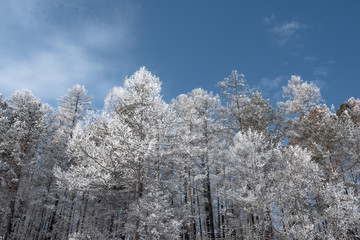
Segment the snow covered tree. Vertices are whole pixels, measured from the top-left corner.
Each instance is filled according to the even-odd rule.
[[[318,221],[321,221],[320,213],[317,211],[316,204],[320,196],[323,182],[323,173],[316,163],[311,160],[311,155],[305,150],[297,146],[291,146],[283,149],[278,156],[278,162],[277,166],[272,173],[275,177],[274,181],[272,206],[273,226],[280,235],[286,239],[316,239]]]
[[[91,102],[92,100],[92,96],[89,96],[85,87],[77,84],[72,87],[72,88],[68,90],[67,94],[60,98],[60,104],[58,108],[60,120],[63,122],[63,125],[67,126],[70,130],[74,128],[78,120],[82,120],[85,115],[86,115],[86,111],[90,109]]]
[[[264,134],[255,132],[250,129],[244,133],[240,132],[235,136],[233,145],[230,149],[229,153],[228,162],[225,170],[226,178],[226,196],[231,203],[226,211],[228,221],[227,226],[227,235],[240,239],[244,238],[255,239],[268,239],[272,237],[272,224],[270,210],[273,178],[272,170],[274,162],[274,152],[279,151],[270,148],[270,143]]]
[[[1,221],[0,230],[1,236],[3,236],[3,231],[4,226],[3,224],[6,220],[7,206],[9,201],[8,196],[8,188],[7,183],[6,174],[8,170],[8,164],[11,160],[11,145],[9,133],[11,123],[10,122],[10,118],[9,111],[7,103],[3,99],[2,95],[0,95],[0,203],[1,207],[0,208],[0,223]]]
[[[359,197],[357,192],[354,188],[350,188],[342,183],[340,182],[334,183],[336,184],[329,183],[323,188],[322,195],[323,202],[321,202],[323,210],[321,219],[317,233],[317,238],[322,239],[358,239],[360,236],[359,221],[360,223]]]
[[[312,151],[312,160],[320,165],[325,173],[327,181],[336,181],[340,179],[347,180],[352,179],[352,183],[356,183],[357,175],[356,173],[359,166],[359,157],[358,152],[359,146],[359,127],[356,126],[347,112],[342,113],[339,117],[333,113],[324,105],[312,108],[310,113],[300,118],[291,119],[291,127],[288,132],[289,144],[294,145],[299,145]]]
[[[249,89],[243,76],[235,71],[219,85],[226,103],[224,108],[218,96],[199,88],[177,97],[169,105],[162,100],[160,80],[143,67],[125,80],[124,86],[113,88],[106,99],[103,111],[90,111],[91,98],[83,86],[75,85],[61,100],[57,111],[43,103],[27,90],[17,91],[5,101],[0,93],[0,239],[134,239],[186,239],[360,239],[359,169],[360,159],[360,99],[351,98],[342,104],[336,112],[321,103],[320,90],[312,83],[305,82],[293,75],[284,89],[285,102],[279,103],[280,110],[274,109],[262,95]],[[289,118],[285,123],[283,113]]]
[[[124,87],[115,87],[110,93],[105,102],[106,112],[100,115],[96,114],[86,120],[85,124],[76,127],[70,145],[70,151],[76,158],[75,164],[66,172],[58,172],[58,178],[67,181],[67,186],[88,191],[95,197],[97,193],[116,194],[121,200],[113,210],[113,214],[122,235],[134,239],[145,237],[150,237],[152,233],[158,233],[161,237],[168,236],[165,232],[172,233],[177,232],[177,226],[171,204],[171,193],[168,186],[162,182],[173,174],[171,170],[172,164],[167,162],[168,158],[166,153],[169,148],[168,140],[171,133],[171,112],[167,105],[162,101],[160,96],[161,82],[143,67],[129,78],[125,80]],[[163,207],[167,206],[166,214],[160,209],[148,207],[156,202]],[[167,227],[168,231],[160,228],[163,221],[169,221],[173,223]],[[159,226],[153,225],[150,219],[157,219]]]
[[[67,94],[60,98],[58,109],[56,116],[52,116],[49,120],[49,125],[47,129],[48,137],[47,154],[42,154],[44,159],[51,159],[46,165],[50,168],[57,166],[63,169],[68,169],[71,165],[74,158],[67,153],[67,147],[69,139],[72,135],[73,130],[78,121],[83,119],[86,115],[86,111],[90,109],[91,101],[92,97],[88,95],[85,87],[77,84],[70,89],[69,88]],[[57,189],[55,179],[53,172],[52,168],[48,174],[47,172],[47,198],[46,203],[49,210],[46,214],[46,218],[48,222],[45,226],[47,236],[54,238],[68,235],[70,230],[69,229],[72,224],[74,217],[73,215],[75,204],[81,205],[81,201],[75,199],[77,195],[76,191],[71,193]],[[70,200],[71,204],[67,204]]]
[[[134,192],[135,202],[134,207],[138,206],[144,210],[146,215],[145,205],[140,205],[140,199],[144,201],[148,192],[152,191],[151,181],[155,175],[149,174],[153,172],[153,164],[160,164],[160,160],[156,158],[151,158],[161,149],[161,145],[159,141],[159,130],[165,127],[162,123],[165,115],[168,108],[162,100],[160,95],[161,87],[161,83],[158,78],[152,75],[149,71],[142,67],[129,78],[124,81],[124,88],[118,87],[113,89],[107,98],[105,107],[116,119],[129,127],[133,136],[132,140],[139,145],[137,152],[133,157],[134,162],[132,166],[136,168],[134,170],[136,178]],[[133,223],[133,239],[138,239],[140,230],[143,223],[145,224],[144,229],[148,228],[147,224],[141,220],[141,214],[135,214]],[[150,182],[149,185],[144,183]]]
[[[336,114],[339,118],[343,113],[346,113],[350,115],[351,116],[351,120],[358,126],[360,125],[360,100],[352,97],[350,98],[349,98],[347,102],[342,103],[339,108],[336,112]]]
[[[31,173],[36,162],[34,159],[39,146],[41,136],[44,130],[45,115],[40,101],[28,90],[24,90],[20,91],[16,91],[8,100],[9,112],[7,118],[10,124],[10,127],[5,135],[8,148],[6,153],[7,157],[5,158],[1,158],[3,173],[3,179],[8,192],[9,203],[6,212],[6,218],[3,226],[3,238],[8,239],[14,231],[15,217],[16,209],[20,209],[22,203],[18,201],[18,195],[19,187],[25,175]]]
[[[356,225],[359,221],[358,199],[352,188],[346,187],[340,183],[326,183],[325,175],[320,166],[313,161],[310,152],[298,146],[285,147],[280,145],[275,146],[269,143],[264,135],[250,130],[244,133],[238,133],[234,139],[234,145],[230,148],[228,164],[226,169],[227,185],[226,198],[231,201],[232,209],[226,209],[227,219],[231,221],[227,222],[227,235],[240,239],[344,239],[347,233],[351,236],[357,236],[358,232]]]
[[[187,230],[188,230],[190,239],[195,239],[197,231],[210,239],[215,239],[215,228],[216,220],[214,210],[214,206],[213,175],[216,174],[216,168],[218,160],[218,148],[222,139],[223,128],[220,116],[222,108],[218,97],[201,89],[196,89],[186,95],[180,95],[174,100],[172,104],[180,120],[180,126],[178,130],[179,151],[182,152],[183,160],[185,164],[184,173],[185,186],[184,193],[186,197],[185,204],[187,204],[188,218]],[[194,217],[195,212],[195,203],[198,203],[198,224]],[[201,217],[203,211],[205,219]],[[196,191],[198,196],[193,195]]]
[[[233,70],[230,76],[226,78],[222,81],[218,83],[218,87],[222,90],[221,96],[227,101],[226,113],[228,118],[228,125],[231,130],[236,132],[244,130],[243,121],[244,114],[242,112],[243,107],[249,100],[249,95],[252,91],[246,83],[245,75],[239,73],[235,70]]]
[[[304,81],[298,76],[293,75],[289,81],[287,86],[283,87],[283,97],[289,100],[285,102],[278,102],[279,107],[285,110],[285,114],[290,115],[295,115],[302,116],[307,114],[310,112],[311,108],[321,103],[322,101],[320,90],[313,82],[309,83]]]
[[[281,141],[284,136],[283,127],[284,122],[283,118],[282,113],[277,111],[269,104],[269,100],[263,99],[261,93],[256,92],[251,94],[251,97],[248,102],[244,103],[241,113],[242,123],[242,128],[244,132],[251,129],[260,133],[260,132],[267,136],[271,141],[276,142]]]

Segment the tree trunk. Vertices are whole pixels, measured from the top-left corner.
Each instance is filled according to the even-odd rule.
[[[267,225],[265,235],[266,235],[265,238],[266,240],[270,240],[273,239],[273,234],[272,221],[270,209],[271,208],[267,207],[267,220],[266,218]]]
[[[71,197],[71,205],[70,210],[67,221],[66,233],[67,235],[65,236],[70,236],[68,235],[72,234],[72,226],[71,228],[73,217],[73,213],[75,205],[75,202],[76,192],[74,192]]]
[[[83,206],[81,210],[79,222],[78,220],[77,230],[76,231],[81,234],[82,234],[83,230],[84,223],[85,221],[85,217],[87,209],[88,202],[88,198],[84,192],[83,199]]]
[[[3,240],[7,240],[11,233],[12,233],[13,229],[12,223],[15,211],[15,206],[17,194],[19,186],[20,179],[21,173],[21,167],[17,166],[15,170],[16,176],[18,177],[17,181],[11,181],[14,179],[12,179],[8,182],[13,182],[12,185],[13,183],[12,190],[10,187],[10,194],[9,194],[11,197],[9,205],[9,212],[7,213],[4,227],[3,234]]]
[[[4,229],[3,236],[3,240],[8,240],[8,238],[10,235],[12,231],[12,221],[15,210],[15,197],[13,197],[10,202],[9,207],[9,211],[7,215],[6,216],[5,224]]]
[[[135,195],[136,201],[139,207],[139,202],[141,194],[141,163],[139,159],[139,161],[137,171],[137,179],[135,189]],[[139,219],[139,216],[136,215],[134,221],[134,226],[133,235],[132,239],[134,240],[138,240],[139,237],[138,236]]]
[[[53,236],[54,226],[56,222],[57,217],[56,215],[59,202],[59,197],[57,193],[55,196],[56,199],[54,204],[54,208],[51,215],[50,220],[50,224],[48,228],[48,234],[51,235],[47,238],[45,239],[51,239],[52,234]]]
[[[198,218],[199,223],[200,239],[203,239],[202,231],[202,227],[201,214],[200,204],[199,200],[199,196],[197,194],[197,199],[198,213],[199,217]]]
[[[207,235],[209,239],[215,239],[214,219],[213,215],[212,200],[211,194],[210,177],[209,170],[207,166],[207,169],[206,178],[203,184],[204,185],[204,189],[205,207],[206,221],[207,231]]]
[[[217,238],[220,239],[222,234],[221,227],[221,219],[220,204],[221,206],[220,202],[220,198],[218,196],[217,198],[217,229],[218,227],[217,234]],[[218,188],[219,190],[219,187]]]
[[[191,179],[190,170],[188,170],[188,187],[187,185],[188,195],[187,193],[189,200],[188,198],[188,202],[190,209],[189,223],[189,227],[190,235],[189,233],[190,240],[195,240],[196,232],[196,224],[194,218],[194,213],[193,200],[193,196],[191,192],[192,187],[191,186]],[[195,231],[194,228],[194,224],[195,226]]]

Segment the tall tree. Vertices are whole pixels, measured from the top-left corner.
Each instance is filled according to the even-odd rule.
[[[289,81],[288,80],[288,85],[283,87],[283,96],[287,101],[278,103],[279,107],[285,110],[285,114],[290,115],[296,115],[300,117],[309,113],[311,108],[321,103],[322,101],[320,90],[313,82],[309,83],[305,81],[305,82],[298,76],[293,75]]]
[[[91,110],[91,106],[92,96],[88,95],[87,91],[84,86],[77,84],[68,90],[66,94],[60,98],[57,114],[57,127],[53,135],[52,141],[57,145],[52,150],[52,158],[55,159],[57,166],[65,170],[71,166],[74,160],[72,156],[68,154],[67,150],[68,143],[73,134],[74,128],[79,121],[83,120],[86,115],[88,110]],[[56,238],[56,235],[62,235],[66,236],[72,232],[71,225],[74,218],[75,205],[82,205],[80,200],[76,200],[76,196],[82,193],[70,192],[60,192],[56,189],[55,178],[51,176],[49,186],[49,195],[54,199],[53,206],[53,210],[51,218],[51,222],[48,227],[48,231],[50,232],[52,237]],[[66,204],[70,201],[71,205]]]
[[[160,97],[161,82],[143,67],[129,78],[125,80],[124,87],[115,87],[110,93],[106,100],[105,107],[106,111],[101,115],[94,115],[86,121],[84,125],[80,125],[75,128],[73,137],[70,146],[70,150],[76,158],[75,164],[66,172],[58,171],[58,178],[67,179],[68,186],[87,190],[93,193],[105,192],[107,194],[116,194],[123,202],[113,209],[113,217],[122,217],[119,232],[124,237],[135,239],[159,235],[159,237],[170,236],[177,230],[177,226],[171,205],[169,187],[163,183],[166,177],[173,175],[171,170],[172,164],[167,162],[168,136],[171,132],[171,114],[170,110]],[[165,220],[173,223],[164,229],[162,224]],[[151,222],[156,220],[159,224],[155,225]],[[168,206],[166,211],[160,207]],[[114,230],[114,226],[110,232]]]
[[[9,132],[11,124],[10,121],[9,109],[7,104],[4,99],[3,101],[3,97],[0,93],[0,194],[0,223],[1,221],[0,230],[1,236],[3,236],[3,224],[6,220],[6,215],[8,211],[7,206],[9,203],[8,194],[9,196],[9,190],[6,181],[7,181],[6,174],[8,171],[10,166],[9,165],[11,158],[11,148],[12,150]]]
[[[7,134],[9,146],[11,146],[8,158],[1,159],[6,166],[4,177],[8,191],[9,201],[6,218],[4,224],[3,238],[7,240],[14,230],[14,221],[16,206],[21,207],[18,201],[18,191],[23,177],[30,172],[34,163],[35,163],[34,158],[38,149],[41,136],[44,130],[45,114],[41,107],[42,105],[39,99],[37,99],[29,90],[23,90],[21,91],[17,91],[8,99],[9,109],[10,112],[8,117],[10,122],[10,128]]]
[[[180,95],[173,101],[173,105],[181,121],[181,126],[179,130],[179,145],[184,153],[185,171],[184,175],[186,181],[185,185],[187,190],[186,194],[187,198],[189,217],[189,222],[188,229],[190,233],[190,238],[195,237],[193,230],[197,228],[194,217],[194,197],[193,190],[199,188],[194,185],[198,182],[201,187],[200,193],[204,203],[198,203],[202,205],[205,216],[205,220],[200,218],[199,227],[201,227],[201,221],[205,222],[205,236],[210,239],[215,239],[215,233],[214,195],[212,179],[215,172],[216,161],[220,160],[216,158],[218,149],[218,145],[221,140],[222,128],[220,113],[222,109],[220,102],[219,97],[200,89],[196,89],[186,95]]]
[[[275,143],[282,141],[284,133],[283,128],[284,121],[283,114],[279,111],[275,110],[269,103],[269,100],[264,100],[260,92],[255,92],[251,94],[249,101],[248,100],[243,106],[241,112],[242,124],[242,128],[243,132],[251,129],[258,132],[263,134],[268,137],[268,139]]]
[[[92,96],[89,96],[85,87],[77,84],[72,87],[72,88],[68,90],[67,94],[60,98],[60,103],[58,111],[59,111],[59,116],[64,125],[68,127],[70,130],[74,128],[78,120],[82,120],[86,114],[86,110],[90,110],[90,106],[92,101]]]
[[[218,83],[218,88],[222,89],[221,96],[226,100],[227,104],[226,110],[229,128],[236,133],[239,131],[244,130],[243,121],[243,117],[245,117],[242,112],[243,107],[249,100],[249,94],[251,94],[252,90],[247,84],[244,74],[240,74],[234,69],[231,74],[222,81]]]

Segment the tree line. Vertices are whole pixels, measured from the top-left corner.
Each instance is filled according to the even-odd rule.
[[[113,88],[108,95],[103,109],[97,111],[91,108],[91,99],[84,86],[76,85],[61,98],[56,109],[42,102],[27,90],[17,91],[5,100],[0,94],[0,234],[3,240],[18,239],[177,239],[188,240],[203,239],[360,239],[359,189],[360,131],[360,100],[351,98],[336,110],[323,104],[319,88],[314,84],[305,81],[294,75],[283,88],[284,101],[274,107],[258,92],[249,87],[244,76],[236,71],[219,83],[221,97],[199,88],[180,95],[167,104],[161,97],[161,81],[143,67],[125,80],[123,86]]]

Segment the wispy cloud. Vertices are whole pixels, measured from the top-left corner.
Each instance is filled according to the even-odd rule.
[[[270,16],[266,17],[263,18],[263,23],[268,24],[272,23],[275,19],[276,18],[275,14],[272,13]]]
[[[327,67],[325,66],[318,66],[320,67],[316,67],[314,70],[314,76],[319,77],[327,77],[329,73],[329,71]]]
[[[326,89],[327,85],[327,82],[324,80],[318,80],[320,79],[314,81],[314,82],[318,88],[319,87],[321,90],[321,91],[325,91],[323,90]]]
[[[327,63],[329,65],[336,65],[336,62],[332,60],[328,60]]]
[[[272,90],[277,88],[284,82],[285,78],[284,76],[279,76],[275,78],[262,78],[260,81],[260,86],[263,90],[264,89]]]
[[[56,105],[56,100],[64,94],[68,88],[77,83],[85,85],[93,96],[98,105],[102,104],[104,96],[113,84],[114,79],[128,71],[132,60],[119,57],[114,62],[114,56],[122,56],[132,45],[134,38],[132,32],[134,17],[128,16],[128,14],[136,16],[137,9],[125,4],[118,4],[114,6],[107,6],[106,3],[96,2],[60,0],[51,1],[41,0],[31,0],[27,1],[15,0],[5,0],[0,10],[0,56],[0,90],[6,97],[17,89],[28,88],[44,101]]]
[[[291,21],[293,22],[284,23],[284,24],[277,25],[270,29],[270,31],[274,36],[278,45],[281,46],[299,37],[299,31],[305,29],[306,27],[305,25],[295,21]]]
[[[271,14],[271,15],[262,19],[263,24],[267,27],[269,32],[270,32],[274,42],[279,46],[282,46],[301,37],[301,35],[302,31],[306,29],[308,27],[306,25],[297,21],[289,21],[281,22],[276,18],[275,14]]]
[[[317,61],[317,57],[315,56],[305,56],[303,59],[305,62],[314,63]]]
[[[285,85],[288,78],[287,76],[278,76],[274,78],[263,77],[255,87],[255,89],[260,91],[265,97],[269,98],[275,102],[281,99],[282,95],[282,86]]]
[[[39,50],[24,58],[1,59],[0,80],[2,86],[8,91],[13,91],[16,89],[26,88],[30,89],[36,93],[41,97],[46,99],[50,97],[54,99],[54,96],[59,97],[59,93],[65,93],[66,89],[76,82],[83,84],[93,77],[97,72],[105,70],[104,66],[91,60],[91,58],[79,47],[62,42],[46,50]]]
[[[318,60],[318,65],[313,67],[313,76],[315,84],[321,89],[325,89],[327,86],[327,82],[326,80],[329,76],[331,72],[330,69],[336,64],[334,60],[322,61]]]

